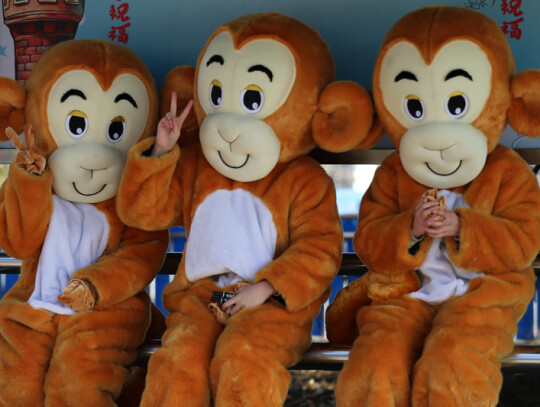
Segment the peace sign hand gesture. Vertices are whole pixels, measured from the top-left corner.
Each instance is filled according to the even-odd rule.
[[[28,147],[25,144],[19,137],[19,136],[11,127],[7,127],[5,131],[6,135],[17,149],[18,153],[14,161],[17,165],[33,175],[41,175],[45,169],[46,161],[44,157],[36,151],[35,145],[34,134],[31,124],[24,125],[24,132]]]
[[[160,156],[172,150],[172,149],[177,142],[180,136],[180,130],[184,121],[186,118],[193,104],[191,99],[178,117],[176,117],[177,108],[176,93],[172,91],[170,111],[162,118],[158,124],[156,139],[156,141],[152,151],[152,156]]]

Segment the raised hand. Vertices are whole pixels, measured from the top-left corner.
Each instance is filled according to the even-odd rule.
[[[37,175],[41,175],[45,169],[46,161],[44,157],[36,151],[35,145],[34,134],[31,124],[24,125],[25,138],[28,145],[28,148],[20,137],[11,127],[7,127],[5,131],[6,135],[10,140],[18,151],[18,153],[14,160],[15,164],[19,166],[28,172]]]
[[[172,92],[171,97],[171,102],[170,111],[162,118],[158,124],[156,139],[156,141],[152,151],[152,156],[159,156],[171,151],[174,146],[177,142],[180,136],[180,132],[182,125],[188,114],[193,104],[191,99],[178,117],[176,116],[177,108],[177,97],[175,92]]]

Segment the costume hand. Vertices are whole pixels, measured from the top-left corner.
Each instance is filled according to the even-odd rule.
[[[83,280],[73,279],[69,283],[63,290],[63,294],[58,296],[58,300],[66,304],[75,311],[80,312],[90,310],[95,306],[97,294],[94,286],[90,283]]]
[[[439,216],[436,216],[432,219],[428,221],[428,226],[427,233],[430,237],[435,238],[439,238],[450,237],[455,236],[459,234],[460,226],[459,216],[454,212],[448,209],[436,209],[434,213],[443,217],[442,220],[438,220]]]
[[[271,283],[266,280],[263,280],[255,284],[247,285],[239,288],[235,296],[229,300],[222,304],[222,309],[227,310],[228,314],[232,316],[241,310],[247,307],[251,307],[263,304],[275,291],[275,290]]]
[[[18,151],[18,153],[14,160],[15,164],[30,173],[37,175],[41,175],[45,169],[46,161],[44,157],[36,151],[35,145],[34,134],[31,124],[24,125],[24,131],[25,137],[28,147],[25,144],[19,137],[17,133],[9,126],[5,131],[6,135],[14,145]]]
[[[180,136],[180,132],[182,125],[190,110],[193,104],[193,100],[190,100],[180,115],[176,117],[177,108],[176,93],[172,91],[171,98],[171,102],[170,111],[162,118],[158,124],[156,139],[156,141],[152,151],[152,156],[159,156],[171,151],[174,146],[177,142]]]

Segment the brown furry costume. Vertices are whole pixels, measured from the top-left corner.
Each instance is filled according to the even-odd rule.
[[[196,116],[201,125],[199,142],[154,158],[143,153],[153,146],[151,138],[140,143],[130,152],[119,194],[119,214],[126,222],[147,229],[167,228],[174,225],[184,225],[189,236],[184,255],[174,281],[164,289],[164,304],[170,312],[161,348],[151,358],[142,405],[155,407],[176,405],[207,406],[212,403],[222,406],[281,406],[285,400],[290,379],[287,367],[296,363],[310,343],[312,320],[329,294],[329,286],[338,270],[341,256],[342,234],[332,181],[315,161],[305,156],[317,143],[330,150],[348,149],[360,144],[368,148],[379,134],[370,132],[373,115],[369,97],[362,88],[350,82],[334,82],[334,67],[330,51],[317,33],[297,20],[273,13],[243,17],[222,26],[212,35],[200,56],[193,82],[193,70],[183,67],[173,70],[168,77],[163,92],[169,95],[172,88],[184,99],[194,98]],[[232,316],[222,327],[208,308],[214,290],[233,291],[234,281],[227,278],[245,269],[247,274],[242,278],[254,282],[268,280],[279,294],[260,306],[246,308]],[[265,251],[255,242],[261,239],[269,245],[264,255],[252,256],[254,252]],[[216,256],[219,260],[205,268]],[[245,268],[245,262],[257,263]]]
[[[24,122],[28,150],[16,136],[12,139],[20,151],[9,169],[9,174],[0,191],[0,245],[6,253],[22,260],[20,279],[0,302],[0,406],[10,407],[19,406],[115,406],[115,400],[130,377],[130,370],[149,325],[151,303],[144,289],[159,270],[168,244],[167,232],[148,232],[123,225],[116,212],[116,192],[127,151],[130,146],[153,131],[157,114],[157,97],[152,77],[143,62],[125,47],[99,40],[74,40],[52,47],[34,68],[25,89],[2,77],[2,130],[11,125],[19,132]],[[64,220],[55,220],[63,207],[68,207]],[[70,215],[83,213],[77,221]],[[61,264],[59,258],[70,258]],[[67,233],[53,234],[58,229]]]
[[[336,391],[337,406],[476,406],[496,406],[502,381],[500,359],[512,351],[516,325],[534,294],[534,275],[531,264],[540,249],[540,194],[536,178],[526,163],[512,150],[497,144],[507,121],[518,131],[533,136],[540,136],[540,71],[528,71],[515,75],[514,63],[508,42],[496,23],[479,13],[463,8],[432,6],[410,13],[397,22],[384,39],[374,70],[373,83],[376,108],[385,129],[399,150],[381,164],[362,202],[354,242],[355,250],[371,271],[342,291],[327,311],[328,339],[337,342],[354,342],[349,358],[338,379]],[[459,219],[459,235],[432,239],[427,233],[418,242],[411,238],[411,225],[417,204],[431,187],[446,196],[446,203]]]

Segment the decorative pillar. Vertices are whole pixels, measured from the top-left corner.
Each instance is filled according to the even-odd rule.
[[[15,66],[16,80],[24,85],[31,70],[44,52],[57,43],[68,40],[73,39],[84,11],[84,0],[1,0],[3,5],[4,21],[9,28],[15,44]]]

